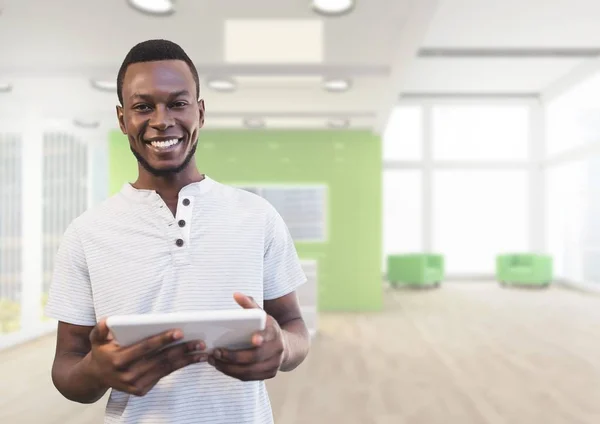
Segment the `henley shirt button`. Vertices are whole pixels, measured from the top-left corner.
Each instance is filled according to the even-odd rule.
[[[185,242],[181,239],[177,239],[176,241],[176,245],[179,247],[182,247],[184,243]]]
[[[184,220],[179,220],[178,223],[179,227],[184,227],[186,223],[185,222]]]
[[[190,204],[190,200],[186,198],[182,201],[182,203],[184,206],[188,206]]]

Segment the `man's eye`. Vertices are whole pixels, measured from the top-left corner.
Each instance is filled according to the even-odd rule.
[[[180,101],[173,103],[173,106],[176,107],[184,107],[188,104],[187,103],[183,101]]]
[[[134,108],[135,110],[143,112],[150,110],[149,106],[147,105],[142,104],[140,105],[136,105]]]

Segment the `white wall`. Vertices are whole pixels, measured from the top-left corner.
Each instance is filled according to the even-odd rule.
[[[552,99],[546,104],[548,153],[544,161],[546,185],[548,217],[546,227],[549,249],[555,259],[555,269],[558,277],[575,284],[594,287],[600,289],[600,225],[598,220],[600,215],[599,201],[600,197],[600,109],[600,73],[579,82],[560,96]]]

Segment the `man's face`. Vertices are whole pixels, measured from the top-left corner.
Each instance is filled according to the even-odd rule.
[[[136,63],[129,65],[124,78],[122,91],[123,99],[123,107],[117,106],[117,114],[122,132],[128,136],[130,147],[140,164],[149,172],[156,176],[164,176],[177,173],[185,169],[195,153],[199,130],[204,124],[204,102],[196,99],[196,85],[191,71],[185,62],[177,60]]]

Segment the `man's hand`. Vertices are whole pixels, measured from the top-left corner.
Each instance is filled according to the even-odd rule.
[[[286,349],[286,342],[284,334],[276,320],[272,316],[267,315],[265,330],[255,333],[252,337],[252,348],[233,351],[225,349],[215,349],[208,359],[209,364],[213,365],[218,370],[227,375],[243,381],[263,380],[275,377],[285,359]],[[260,308],[253,299],[237,292],[233,297],[241,307],[247,309]]]
[[[138,396],[144,396],[165,376],[188,365],[206,360],[207,355],[197,352],[206,348],[202,341],[183,343],[166,348],[170,344],[184,337],[180,330],[171,330],[148,338],[132,346],[122,347],[115,343],[110,336],[105,320],[101,320],[94,328],[90,334],[91,350],[86,359],[88,363],[87,369],[101,385]]]

